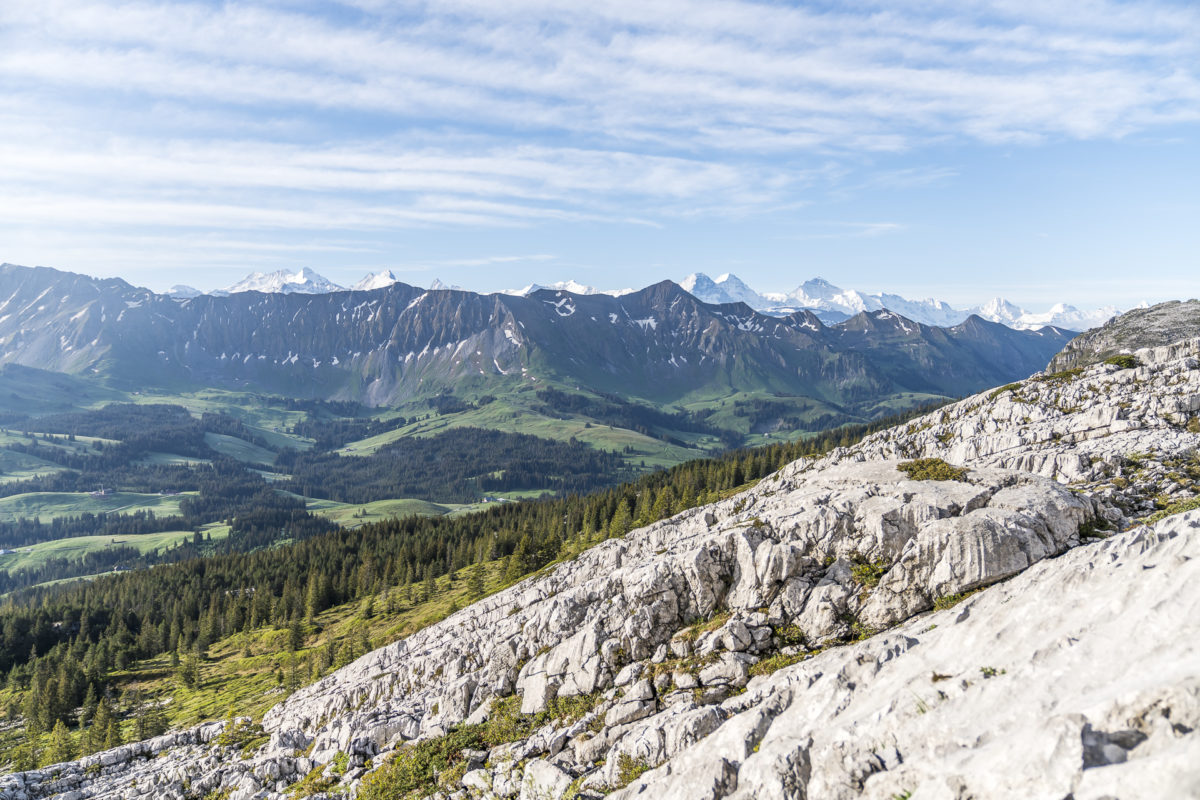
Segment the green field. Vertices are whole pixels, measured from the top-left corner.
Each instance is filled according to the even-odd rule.
[[[155,466],[195,466],[212,464],[210,459],[185,456],[171,453],[151,452],[146,454],[139,462],[146,465]]]
[[[64,467],[31,456],[6,450],[0,450],[0,484],[29,479],[42,476],[49,475],[64,471]]]
[[[280,408],[261,395],[255,393],[230,391],[210,387],[190,392],[172,393],[152,390],[134,393],[126,399],[130,402],[145,404],[166,404],[183,406],[197,416],[206,412],[225,413],[240,419],[245,424],[268,429],[289,427],[296,422],[305,418],[305,412]]]
[[[72,440],[66,435],[60,434],[51,434],[47,435],[40,433],[25,434],[11,429],[0,430],[0,447],[12,444],[28,444],[32,438],[40,447],[48,447],[69,454],[93,454],[92,445],[96,441],[107,445],[118,444],[116,440],[79,435]]]
[[[12,412],[31,415],[57,413],[98,406],[121,399],[120,394],[93,381],[61,373],[45,371],[13,364],[0,365],[0,384],[5,388],[0,394],[0,412]]]
[[[89,552],[100,551],[113,546],[131,547],[144,554],[155,550],[169,548],[195,535],[192,531],[172,531],[168,532],[113,537],[107,536],[80,536],[45,542],[21,548],[15,553],[0,555],[0,569],[10,571],[37,568],[50,559],[64,559],[78,560]],[[210,525],[201,529],[214,540],[225,539],[229,533],[229,527],[224,525]]]
[[[416,499],[390,499],[361,504],[350,504],[318,499],[308,499],[307,504],[308,511],[348,528],[354,528],[364,524],[392,518],[414,516],[438,516],[458,511],[466,506],[455,504],[438,504]]]
[[[339,450],[340,454],[363,456],[372,454],[383,446],[407,437],[430,436],[456,428],[477,427],[512,433],[521,433],[564,442],[574,439],[597,449],[624,454],[627,462],[638,466],[644,461],[647,468],[669,467],[687,460],[705,456],[720,448],[720,442],[715,437],[681,434],[675,437],[689,442],[693,447],[680,447],[634,431],[593,422],[581,417],[563,419],[551,418],[502,399],[479,408],[448,415],[433,415],[398,429],[350,443]]]
[[[205,442],[214,450],[221,454],[245,463],[271,466],[276,458],[274,453],[259,446],[236,437],[209,432],[204,434]]]
[[[181,501],[187,494],[165,496],[150,494],[116,492],[100,497],[94,497],[87,493],[55,493],[46,492],[20,494],[0,499],[0,522],[13,522],[20,518],[40,518],[43,522],[58,517],[77,516],[83,513],[131,513],[142,510],[152,511],[159,517],[178,515]]]

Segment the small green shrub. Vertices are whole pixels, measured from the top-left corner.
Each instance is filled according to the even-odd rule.
[[[1171,516],[1200,508],[1200,497],[1193,497],[1188,499],[1169,504],[1164,508],[1149,516],[1142,520],[1143,523],[1149,525]]]
[[[965,592],[942,596],[934,600],[934,609],[939,611],[953,607],[982,589],[976,589]]]
[[[938,481],[964,481],[968,473],[967,469],[953,466],[939,458],[924,458],[900,463],[897,468],[912,480],[921,481],[927,480]]]
[[[289,787],[288,792],[295,798],[306,798],[316,794],[327,792],[335,783],[335,779],[325,775],[324,767],[318,766],[311,771],[302,779]]]
[[[270,735],[266,733],[260,724],[251,722],[240,721],[229,725],[216,739],[216,743],[221,746],[239,748],[243,757],[248,757],[256,750],[270,740]]]
[[[790,624],[773,630],[774,635],[779,638],[783,646],[807,646],[807,640],[806,636],[801,628],[794,624]]]
[[[881,559],[874,562],[857,553],[851,556],[851,576],[859,584],[867,588],[875,588],[888,568],[887,562]]]
[[[778,653],[769,657],[762,659],[749,667],[749,673],[751,677],[763,675],[769,675],[783,668],[799,662],[805,659],[808,654],[800,653],[790,655]]]
[[[1105,359],[1103,363],[1117,366],[1121,369],[1131,369],[1141,366],[1141,362],[1134,356],[1129,354],[1118,354]]]
[[[407,800],[432,794],[440,788],[455,787],[465,773],[466,762],[462,755],[463,749],[482,749],[486,747],[483,725],[464,725],[442,736],[402,747],[387,763],[364,779],[358,796],[363,800]]]
[[[635,759],[630,755],[622,753],[618,759],[618,785],[611,788],[618,789],[627,786],[652,767],[645,759]]]
[[[1011,383],[1000,387],[992,391],[989,395],[989,400],[994,400],[1005,392],[1014,391],[1021,388],[1021,384],[1019,383]]]
[[[713,614],[708,620],[697,623],[679,634],[680,638],[690,641],[697,639],[701,634],[717,630],[725,624],[731,618],[731,612],[727,611],[720,611]]]

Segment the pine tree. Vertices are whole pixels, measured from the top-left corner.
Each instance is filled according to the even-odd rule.
[[[299,617],[293,618],[289,627],[288,648],[289,652],[294,653],[303,648],[305,636]]]
[[[526,574],[530,543],[529,535],[526,533],[521,536],[514,551],[509,557],[505,572],[504,579],[506,584],[514,583]]]
[[[115,718],[110,721],[107,729],[102,750],[107,750],[121,746],[124,742],[119,721]]]
[[[436,593],[436,584],[432,565],[427,565],[423,585],[424,600],[428,601]]]
[[[12,753],[12,771],[17,772],[23,772],[35,769],[38,765],[39,750],[35,737],[26,735]]]
[[[623,536],[631,530],[632,524],[632,518],[627,504],[622,500],[620,500],[609,524],[609,537],[618,537]]]
[[[72,760],[75,755],[74,741],[65,723],[60,718],[56,723],[51,734],[51,738],[49,754],[52,763],[60,763]]]
[[[89,683],[80,714],[80,722],[81,726],[88,725],[96,712],[98,703],[96,689],[94,683]]]
[[[88,753],[104,749],[109,727],[114,719],[107,697],[102,697],[99,702],[91,725],[84,740],[84,746]]]
[[[483,597],[485,592],[484,571],[484,566],[480,563],[476,563],[471,569],[468,579],[468,592],[470,599],[477,600]]]

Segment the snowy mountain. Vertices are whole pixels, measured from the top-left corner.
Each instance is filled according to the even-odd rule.
[[[601,290],[594,287],[580,283],[574,280],[568,280],[547,284],[532,283],[522,288],[502,290],[500,293],[515,296],[527,296],[540,290],[563,291],[579,295],[592,295],[603,294],[618,297],[633,293],[635,289],[629,288],[614,290]]]
[[[1049,325],[1079,331],[1083,331],[1100,326],[1120,313],[1116,307],[1110,306],[1089,310],[1080,310],[1070,305],[1058,303],[1046,312],[1038,313],[1023,311],[1019,318],[1010,327],[1026,329],[1034,329]]]
[[[270,273],[255,272],[224,290],[211,292],[212,295],[220,296],[252,291],[265,293],[304,294],[320,294],[337,291],[343,291],[344,287],[337,285],[307,267],[295,272],[281,270]]]
[[[708,303],[721,304],[742,302],[757,310],[773,307],[779,304],[752,289],[736,276],[730,273],[723,274],[714,280],[702,273],[693,273],[680,281],[680,286],[698,299]]]
[[[915,321],[925,324],[944,327],[958,324],[967,318],[971,312],[955,309],[943,301],[933,299],[909,300],[899,295],[887,293],[868,294],[853,290],[844,290],[819,277],[805,282],[786,296],[787,304],[794,307],[841,313],[851,316],[866,311],[890,310]]]
[[[996,297],[983,305],[973,309],[975,313],[985,319],[1007,325],[1011,327],[1016,325],[1020,319],[1026,315],[1025,311],[1021,308],[1000,297]]]
[[[390,270],[387,270],[369,274],[349,288],[353,291],[369,291],[388,287],[398,282],[398,280]]]
[[[785,316],[800,310],[811,311],[826,324],[835,324],[861,313],[888,310],[925,325],[947,327],[959,324],[973,314],[1011,328],[1027,330],[1050,326],[1079,331],[1095,328],[1121,312],[1113,306],[1084,310],[1060,302],[1044,312],[1030,312],[1002,298],[995,298],[980,306],[960,309],[938,299],[910,300],[895,293],[870,293],[844,289],[820,277],[807,280],[790,292],[759,292],[729,272],[714,279],[698,272],[686,276],[678,285],[702,302],[713,304],[744,303],[756,311],[775,316]],[[242,292],[321,294],[345,289],[305,267],[297,272],[254,273],[231,287],[207,293],[219,297]],[[525,297],[541,290],[559,291],[579,295],[605,295],[620,297],[634,293],[633,289],[603,290],[571,279],[548,284],[533,283],[518,289],[502,290],[502,294]],[[351,287],[356,292],[383,289],[399,282],[390,269],[368,275]],[[181,301],[202,294],[190,286],[172,287],[168,295]],[[467,290],[435,280],[430,289]]]
[[[935,299],[911,300],[892,293],[869,293],[843,289],[820,277],[809,279],[788,294],[755,291],[734,275],[727,273],[714,280],[702,273],[692,273],[680,282],[681,286],[702,301],[710,303],[726,303],[743,302],[758,311],[774,315],[786,315],[802,309],[810,310],[826,323],[835,323],[862,313],[886,309],[923,324],[944,327],[960,324],[972,314],[1017,329],[1035,329],[1048,325],[1081,332],[1100,325],[1121,312],[1113,306],[1083,311],[1061,302],[1045,312],[1030,312],[1001,298],[996,298],[981,306],[965,309],[958,309],[943,301]]]

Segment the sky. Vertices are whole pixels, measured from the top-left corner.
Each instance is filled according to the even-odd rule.
[[[310,267],[344,286],[383,268],[415,286],[440,280],[482,292],[570,278],[603,288],[636,287],[694,272],[735,273],[759,291],[787,291],[817,275],[847,288],[943,299],[965,307],[1000,295],[1036,311],[1062,300],[1083,307],[1200,296],[1200,8],[1190,1],[904,0],[800,3],[691,0],[447,0],[443,2],[109,2],[41,0],[0,3],[0,261],[116,277],[158,290],[185,283],[205,290],[231,285],[249,272]]]

